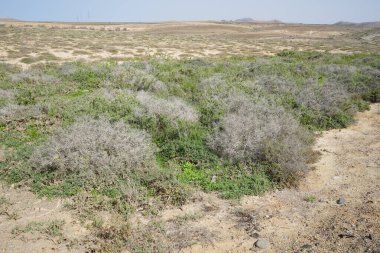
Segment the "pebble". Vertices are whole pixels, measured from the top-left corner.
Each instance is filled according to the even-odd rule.
[[[306,244],[302,246],[301,249],[311,249],[312,247],[312,245],[308,244]]]
[[[340,205],[344,205],[346,202],[347,201],[343,198],[339,198],[336,203]]]
[[[255,232],[250,235],[250,236],[257,239],[258,238],[261,236],[256,232]]]
[[[266,249],[270,247],[270,242],[268,240],[264,239],[259,239],[255,242],[255,246],[260,249]]]

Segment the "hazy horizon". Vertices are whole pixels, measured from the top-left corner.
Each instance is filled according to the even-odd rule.
[[[138,1],[128,0],[110,0],[106,2],[101,0],[70,0],[60,1],[38,0],[32,1],[18,0],[0,2],[0,18],[11,18],[25,21],[74,22],[153,22],[178,21],[234,20],[244,18],[266,21],[271,20],[279,20],[285,22],[296,23],[331,24],[341,21],[354,22],[367,22],[380,21],[380,1],[372,0],[345,0],[308,0],[270,0],[266,1],[250,0],[221,1],[215,0],[195,0],[187,2],[180,0],[142,0]]]

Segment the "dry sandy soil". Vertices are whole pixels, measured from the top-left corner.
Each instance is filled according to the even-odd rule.
[[[180,208],[167,209],[159,212],[155,219],[164,224],[173,223],[174,219],[180,227],[173,226],[165,232],[172,235],[178,252],[188,253],[209,252],[324,252],[367,252],[371,253],[380,252],[380,104],[373,104],[370,111],[357,114],[357,123],[346,129],[323,132],[315,145],[315,150],[321,152],[321,159],[314,165],[315,169],[308,174],[298,189],[291,189],[272,192],[260,197],[245,197],[239,201],[228,201],[220,199],[212,194],[199,193],[192,202]],[[85,222],[79,220],[76,215],[65,207],[65,200],[57,199],[53,200],[39,199],[26,189],[2,186],[0,190],[0,252],[85,252],[91,242],[91,233]],[[269,248],[263,250],[254,246],[258,238],[266,238],[270,244]],[[62,219],[62,234],[57,236],[51,223]],[[132,223],[148,223],[149,219],[137,212]],[[344,198],[344,203],[338,204],[338,198]]]
[[[369,28],[361,27],[347,27],[328,25],[314,25],[266,23],[188,22],[175,22],[146,24],[130,23],[111,24],[107,23],[60,23],[20,22],[0,20],[0,62],[18,64],[24,67],[37,63],[82,60],[87,61],[105,59],[124,60],[128,58],[158,56],[178,58],[199,57],[214,57],[240,55],[250,56],[265,55],[272,55],[285,50],[316,51],[347,54],[357,52],[380,52],[380,27]]]

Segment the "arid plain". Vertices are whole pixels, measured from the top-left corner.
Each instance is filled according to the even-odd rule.
[[[331,25],[313,25],[270,23],[203,22],[174,22],[150,24],[128,23],[123,24],[101,23],[56,23],[0,21],[0,61],[25,65],[49,61],[56,62],[79,60],[97,60],[107,58],[118,60],[134,57],[165,56],[177,58],[196,57],[213,57],[241,55],[248,56],[273,55],[284,50],[315,51],[346,54],[361,52],[380,52],[380,27],[363,27]]]

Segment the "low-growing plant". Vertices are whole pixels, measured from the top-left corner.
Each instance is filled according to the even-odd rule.
[[[152,117],[158,116],[159,117],[165,116],[172,119],[177,120],[182,120],[192,122],[194,123],[198,121],[198,113],[190,106],[179,98],[175,98],[164,99],[156,97],[153,95],[146,92],[139,92],[136,97],[143,107],[144,108],[136,108],[135,113],[136,115],[141,116],[145,114]]]
[[[253,86],[257,86],[266,91],[267,93],[272,94],[277,94],[282,95],[289,94],[293,94],[297,88],[295,83],[278,76],[269,76],[263,75],[265,76],[258,76],[253,84]]]
[[[111,74],[111,85],[116,86],[116,88],[125,88],[138,91],[165,92],[167,89],[166,85],[155,77],[152,73],[151,67],[147,67],[143,69],[137,68],[129,64],[122,64],[124,65],[119,65],[114,68]]]
[[[62,236],[63,234],[62,232],[63,226],[65,223],[65,221],[63,220],[53,220],[49,222],[44,230],[45,233],[50,236],[55,237]]]
[[[176,216],[173,220],[172,218],[172,222],[181,225],[183,225],[192,221],[195,221],[201,219],[204,215],[203,213],[199,212],[195,212],[193,213],[187,213],[183,215]]]
[[[34,83],[39,82],[51,83],[56,82],[59,80],[54,76],[46,74],[38,70],[35,70],[31,69],[33,70],[28,70],[10,75],[10,80],[15,83],[22,82]]]
[[[35,99],[35,95],[29,90],[25,90],[27,91],[22,91],[17,94],[16,96],[16,100],[18,105],[31,105],[36,103]]]
[[[304,199],[305,201],[311,203],[315,203],[316,201],[316,197],[312,195],[308,195],[310,196],[306,196]]]
[[[222,75],[214,75],[204,79],[199,83],[197,92],[194,98],[199,104],[199,110],[201,113],[200,117],[200,121],[204,126],[210,127],[222,117],[224,113],[224,103],[229,94],[237,89],[233,85],[228,85],[227,81],[223,79]]]
[[[8,104],[7,105],[1,108],[0,109],[0,122],[18,121],[33,118],[37,118],[41,116],[42,114],[42,107],[39,105],[34,105],[28,106],[24,105]]]
[[[0,215],[7,215],[10,219],[12,215],[11,214],[9,211],[10,208],[8,208],[12,205],[5,197],[1,196],[0,199]]]
[[[91,66],[81,65],[71,74],[66,76],[71,80],[79,83],[81,88],[99,88],[104,81],[106,80],[107,74],[109,70],[107,65],[95,66]]]
[[[58,73],[64,76],[70,76],[72,75],[76,72],[78,68],[75,64],[69,63],[65,63],[61,65],[58,68]]]
[[[352,74],[356,72],[357,70],[358,69],[354,66],[347,65],[327,64],[329,65],[320,65],[317,67],[317,71],[326,74],[348,74]]]
[[[310,146],[311,138],[307,130],[303,129],[293,117],[282,108],[262,99],[255,101],[246,96],[238,94],[234,94],[229,98],[228,105],[228,111],[226,115],[217,126],[215,132],[209,139],[209,146],[221,155],[226,156],[235,163],[248,161],[255,162],[270,162],[272,165],[272,173],[275,180],[286,183],[293,183],[298,174],[307,170],[307,153],[310,152]]]
[[[55,172],[62,178],[68,175],[76,175],[87,180],[93,185],[101,183],[111,184],[121,179],[133,178],[134,175],[143,175],[155,169],[155,158],[154,154],[156,149],[152,143],[149,135],[143,131],[134,129],[122,122],[117,122],[111,123],[105,119],[95,119],[88,117],[81,117],[74,124],[65,129],[61,129],[34,152],[30,160],[34,169],[40,172],[47,172],[51,171]]]
[[[201,168],[197,168],[191,163],[187,162],[182,165],[182,172],[178,175],[178,179],[182,182],[186,182],[200,187],[205,191],[220,191],[222,198],[235,199],[245,195],[259,195],[273,188],[274,184],[271,182],[271,178],[267,174],[269,167],[261,164],[249,164],[227,165],[207,170]]]
[[[1,107],[13,101],[17,92],[13,90],[5,89],[0,89],[0,107]]]
[[[355,78],[355,80],[354,84],[347,88],[354,94],[358,94],[362,96],[366,101],[371,101],[369,102],[375,103],[380,101],[380,69],[376,68],[365,67],[360,70],[358,75]]]
[[[297,103],[303,106],[311,108],[315,110],[323,112],[329,115],[333,115],[340,111],[344,103],[349,99],[349,95],[345,89],[337,84],[330,83],[326,83],[322,85],[319,85],[313,82],[307,82],[296,98]]]
[[[62,230],[65,223],[65,221],[63,220],[52,220],[48,222],[31,222],[29,223],[25,226],[19,226],[15,227],[12,231],[12,234],[19,235],[19,234],[28,233],[33,233],[38,232],[46,235],[53,238],[56,237],[62,237],[63,235]]]
[[[0,89],[0,99],[5,100],[12,100],[15,96],[18,93],[13,90],[4,89]]]
[[[351,97],[344,87],[334,83],[329,82],[319,86],[316,82],[307,82],[297,93],[295,96],[295,100],[301,111],[301,122],[306,125],[317,126],[318,128],[327,129],[347,126],[352,121],[352,116],[356,109],[352,104],[348,103]]]
[[[201,99],[208,99],[217,100],[226,98],[231,90],[234,88],[227,84],[227,82],[223,77],[222,75],[214,75],[201,80],[201,81],[197,87],[199,91],[199,97],[198,95],[197,99],[203,98]]]
[[[0,63],[0,81],[8,79],[8,76],[14,73],[20,72],[20,70],[19,66],[13,65],[15,64],[10,64]]]

